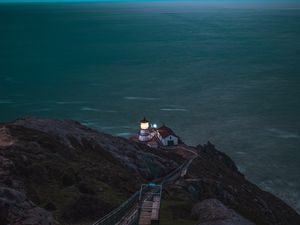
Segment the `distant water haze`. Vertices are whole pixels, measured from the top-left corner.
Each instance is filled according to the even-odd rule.
[[[205,5],[224,6],[228,7],[237,6],[249,6],[254,5],[258,6],[265,5],[272,6],[270,5],[284,6],[288,5],[299,6],[300,4],[299,0],[0,0],[0,3],[79,3],[134,3],[159,3],[174,4],[178,3],[191,4]]]
[[[193,145],[210,141],[233,158],[242,172],[259,186],[278,195],[300,212],[300,63],[300,9],[227,9],[215,8],[205,9],[191,5],[166,5],[150,3],[146,5],[133,4],[88,4],[0,5],[0,121],[7,121],[26,116],[37,116],[78,120],[87,125],[112,134],[128,137],[137,133],[139,120],[145,115],[151,122],[159,124],[165,123],[174,129],[186,143]]]

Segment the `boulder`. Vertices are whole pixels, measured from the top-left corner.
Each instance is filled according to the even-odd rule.
[[[32,202],[28,200],[25,194],[10,188],[0,187],[0,225],[4,225],[8,224],[15,225],[55,225],[58,223],[54,219],[51,213],[37,206]]]

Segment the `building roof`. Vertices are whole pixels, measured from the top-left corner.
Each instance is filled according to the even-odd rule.
[[[144,123],[148,123],[149,122],[145,117],[139,122]]]
[[[162,127],[158,128],[158,131],[163,138],[165,138],[171,135],[175,136],[176,138],[177,136],[173,131],[173,130],[168,127],[164,125]]]

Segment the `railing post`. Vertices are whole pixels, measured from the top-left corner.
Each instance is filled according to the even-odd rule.
[[[120,221],[124,217],[128,211],[130,209],[137,204],[138,209],[135,215],[130,215],[133,216],[133,221],[129,220],[129,225],[138,225],[140,216],[141,215],[142,201],[146,198],[148,200],[154,196],[158,194],[160,198],[160,202],[159,209],[160,209],[161,202],[162,190],[166,185],[180,177],[182,170],[187,169],[191,163],[196,156],[186,161],[179,167],[170,173],[161,180],[160,185],[156,185],[152,190],[148,185],[142,184],[139,192],[138,191],[117,208],[92,225],[113,225]],[[145,197],[144,196],[148,191],[148,195]],[[158,213],[160,214],[160,210]]]

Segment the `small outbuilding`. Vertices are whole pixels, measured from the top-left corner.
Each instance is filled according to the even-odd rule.
[[[177,135],[176,136],[173,130],[168,127],[164,125],[163,126],[157,129],[157,131],[158,137],[163,146],[169,146],[178,145],[178,139],[179,139]]]

